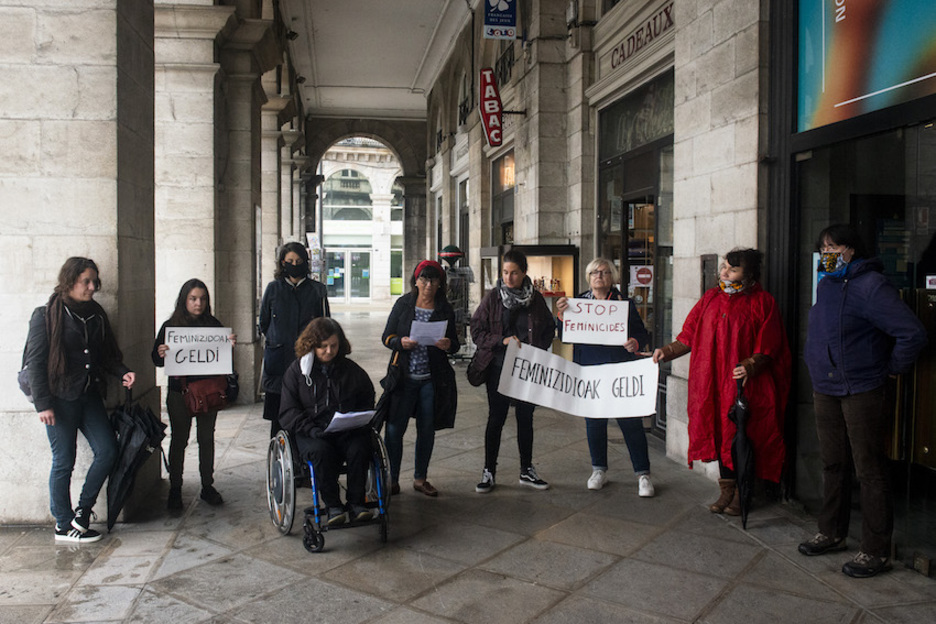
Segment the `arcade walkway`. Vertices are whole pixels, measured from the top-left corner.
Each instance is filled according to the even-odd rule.
[[[772,622],[849,623],[936,621],[936,582],[902,567],[874,579],[851,580],[838,571],[851,552],[809,559],[796,553],[796,544],[813,533],[813,520],[784,505],[760,506],[752,515],[745,533],[737,520],[711,515],[705,507],[717,489],[712,483],[664,456],[662,441],[650,439],[656,498],[640,500],[620,435],[612,435],[610,484],[596,493],[584,488],[590,469],[582,422],[544,409],[536,411],[536,466],[553,487],[544,493],[520,487],[513,478],[516,448],[510,423],[505,430],[499,485],[488,496],[474,493],[483,457],[482,440],[486,409],[483,391],[463,384],[456,428],[438,434],[429,477],[442,494],[435,500],[416,493],[403,481],[403,493],[392,500],[390,542],[381,546],[377,526],[326,533],[326,552],[311,555],[301,547],[299,518],[291,536],[281,537],[268,520],[263,483],[268,430],[257,405],[224,411],[219,418],[216,484],[227,502],[217,509],[198,502],[196,447],[187,458],[186,511],[175,519],[164,513],[165,489],[154,502],[150,520],[120,525],[100,543],[78,547],[54,546],[51,526],[0,528],[0,623],[56,622],[217,623],[310,622],[351,624],[520,623],[688,622],[729,623]],[[335,317],[346,327],[354,349],[352,356],[378,380],[389,354],[378,342],[387,310],[337,309]],[[404,455],[404,475],[412,469],[412,429]],[[299,505],[310,504],[311,491],[299,490]],[[34,469],[48,470],[45,449]],[[460,363],[457,377],[464,382],[464,363]]]

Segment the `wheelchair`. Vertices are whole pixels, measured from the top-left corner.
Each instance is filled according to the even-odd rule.
[[[269,444],[267,460],[267,495],[269,512],[272,522],[281,534],[286,535],[292,531],[296,509],[296,488],[301,487],[311,487],[313,494],[313,504],[303,510],[303,546],[310,552],[320,552],[324,547],[324,531],[378,524],[381,542],[386,543],[389,535],[390,472],[384,443],[377,431],[371,428],[372,447],[372,459],[368,470],[365,493],[365,505],[375,513],[375,519],[360,522],[352,520],[339,526],[327,527],[327,512],[320,503],[312,463],[296,461],[298,455],[294,442],[286,431],[280,430]]]

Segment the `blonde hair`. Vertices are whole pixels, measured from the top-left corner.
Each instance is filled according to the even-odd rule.
[[[587,277],[590,278],[590,274],[602,266],[606,266],[611,273],[612,284],[618,284],[620,281],[620,274],[617,268],[612,261],[602,257],[597,257],[587,264],[585,272]]]

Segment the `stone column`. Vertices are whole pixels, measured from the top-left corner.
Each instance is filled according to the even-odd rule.
[[[155,214],[156,254],[156,328],[171,315],[179,289],[184,282],[193,277],[204,280],[212,297],[216,296],[215,240],[217,223],[215,120],[216,108],[216,83],[219,66],[214,60],[214,48],[218,34],[234,27],[234,7],[178,5],[159,2],[155,10],[156,104],[156,191]]]
[[[370,265],[371,298],[375,301],[390,301],[391,228],[391,208],[392,194],[386,193],[371,193],[372,209],[372,255]],[[423,206],[425,206],[425,198],[423,194]]]
[[[126,364],[138,374],[133,397],[158,410],[150,352],[152,344],[154,274],[153,221],[153,2],[97,1],[91,9],[62,2],[0,7],[3,37],[0,46],[0,144],[0,203],[3,225],[0,235],[0,254],[8,279],[0,299],[0,319],[7,330],[0,335],[0,367],[4,372],[0,395],[0,439],[6,440],[0,458],[0,524],[51,523],[47,485],[51,456],[45,430],[33,409],[13,383],[13,371],[18,371],[32,308],[44,304],[55,286],[59,268],[69,256],[87,256],[98,262],[103,288],[96,298],[108,313]],[[143,466],[133,497],[124,508],[129,517],[137,507],[137,501],[148,496],[159,477],[158,462]],[[92,456],[83,437],[79,436],[78,457],[72,487],[75,502]],[[110,380],[109,407],[124,399],[116,380]],[[106,519],[106,492],[102,492],[94,509]]]
[[[259,340],[256,329],[256,320],[261,293],[258,230],[261,214],[261,108],[267,99],[260,85],[260,76],[280,62],[269,21],[240,20],[238,26],[221,48],[223,125],[219,130],[227,150],[221,157],[219,201],[215,243],[217,272],[215,297],[217,316],[232,327],[239,339],[234,356],[234,365],[239,374],[245,401],[255,400],[260,369]]]
[[[262,130],[261,147],[261,226],[259,255],[260,261],[260,283],[262,288],[274,278],[276,249],[283,242],[284,234],[281,228],[282,212],[281,196],[289,191],[288,187],[281,187],[281,152],[283,145],[283,138],[279,123],[279,111],[275,107],[267,108],[276,101],[272,101],[265,105],[261,117]]]
[[[425,177],[407,177],[401,176],[396,179],[404,187],[404,237],[403,260],[403,275],[408,276],[407,271],[413,270],[419,261],[425,259],[425,244],[427,233],[426,183]],[[389,249],[388,251],[388,267],[389,265]]]

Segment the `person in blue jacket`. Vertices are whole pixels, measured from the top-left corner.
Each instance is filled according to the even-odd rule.
[[[628,340],[622,345],[603,345],[573,344],[573,362],[584,366],[632,361],[638,358],[635,354],[642,344],[646,348],[651,338],[633,301],[627,300],[629,304],[628,327]],[[650,464],[647,439],[641,418],[616,418],[617,423],[622,433],[630,455],[633,468],[638,478],[638,496],[651,498],[655,492],[650,477]],[[607,481],[608,457],[607,447],[608,441],[608,419],[585,418],[586,432],[593,471],[587,482],[588,490],[600,490]],[[577,298],[625,301],[626,299],[614,285],[619,282],[619,274],[614,264],[605,258],[597,257],[586,266],[590,289],[578,295]],[[570,301],[564,297],[557,300],[559,338],[562,339],[562,320]]]
[[[300,242],[289,242],[282,246],[278,253],[274,280],[268,284],[263,296],[259,316],[259,332],[265,336],[262,382],[264,397],[263,418],[271,421],[271,438],[280,430],[279,420],[282,379],[286,370],[295,359],[294,346],[299,336],[308,323],[315,318],[331,316],[325,285],[311,278],[308,252]]]
[[[838,224],[823,229],[816,245],[821,254],[816,304],[811,308],[804,355],[813,385],[814,406],[824,480],[824,499],[818,520],[819,534],[798,546],[801,553],[810,556],[845,550],[850,518],[853,465],[860,483],[862,520],[861,542],[857,555],[843,565],[842,572],[853,577],[869,577],[891,568],[889,561],[893,523],[893,503],[885,445],[892,418],[884,403],[886,379],[908,371],[928,341],[925,328],[899,296],[898,291],[883,274],[883,264],[878,258],[871,258],[858,234],[850,226]]]

